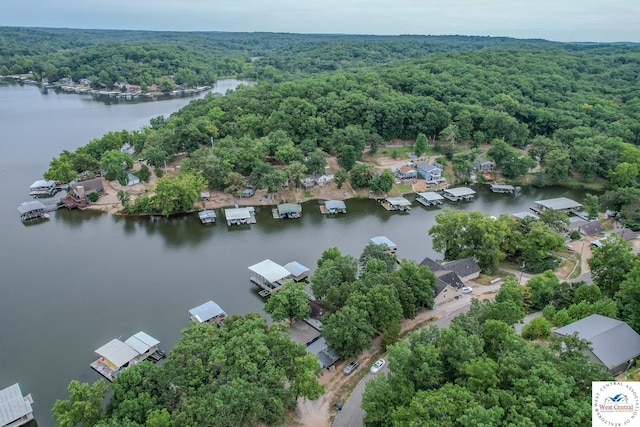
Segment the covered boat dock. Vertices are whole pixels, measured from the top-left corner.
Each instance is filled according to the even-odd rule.
[[[19,384],[16,383],[6,388],[0,390],[0,426],[5,427],[16,427],[25,425],[34,419],[32,407],[33,400],[30,394],[23,396]]]
[[[441,195],[436,192],[418,192],[417,195],[416,201],[426,206],[437,206],[443,203],[444,199]]]
[[[255,209],[252,207],[245,207],[241,208],[233,208],[225,209],[225,215],[227,222],[228,226],[237,225],[252,224],[256,224],[255,213]]]
[[[293,279],[291,272],[284,267],[268,259],[265,260],[249,267],[248,268],[250,272],[250,280],[262,289],[259,293],[263,297],[279,290],[282,285],[286,282]]]
[[[531,207],[532,210],[537,213],[548,209],[555,210],[559,210],[564,211],[568,213],[575,213],[581,210],[582,206],[583,205],[571,199],[564,197],[548,199],[543,200],[535,201],[535,206]]]
[[[47,213],[48,209],[46,205],[39,201],[35,200],[21,203],[17,209],[20,215],[21,221],[27,221],[37,219],[46,219],[50,217]]]
[[[273,218],[278,219],[287,218],[292,219],[301,218],[302,206],[303,205],[295,203],[283,203],[272,209]]]
[[[322,214],[329,214],[331,215],[339,213],[347,213],[345,202],[341,200],[328,200],[324,202],[326,203],[320,205],[320,210]]]
[[[447,199],[454,202],[463,200],[465,201],[469,201],[473,199],[475,194],[475,191],[467,187],[460,187],[456,188],[447,189],[443,190],[443,196]]]
[[[496,193],[513,194],[515,190],[515,187],[511,185],[497,184],[491,184],[490,187],[492,192]]]
[[[211,300],[201,305],[189,310],[190,320],[199,323],[214,323],[221,327],[223,319],[227,316],[224,310],[216,303]]]
[[[310,270],[309,268],[295,261],[285,264],[284,268],[290,272],[293,277],[293,280],[298,281],[306,280],[308,278]]]
[[[384,208],[390,211],[407,211],[411,209],[411,202],[403,197],[388,197],[383,199],[381,203]]]
[[[205,210],[198,213],[198,214],[200,221],[204,224],[208,224],[215,223],[216,218],[216,214],[214,210]]]
[[[394,256],[398,248],[396,244],[389,239],[388,237],[384,236],[375,236],[370,239],[370,242],[375,244],[378,245],[384,245],[388,248],[388,252]]]

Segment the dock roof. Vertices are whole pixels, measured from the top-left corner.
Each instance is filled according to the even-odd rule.
[[[394,206],[410,206],[411,202],[403,197],[387,197],[385,200],[389,203]]]
[[[419,196],[424,199],[428,201],[437,201],[445,199],[439,194],[435,192],[419,192],[418,195]]]
[[[138,354],[136,350],[118,339],[113,339],[113,340],[94,351],[99,355],[110,361],[117,369],[134,359]]]
[[[346,205],[344,201],[340,200],[327,200],[325,203],[325,207],[328,209],[346,209]]]
[[[541,206],[547,209],[561,210],[572,209],[576,209],[581,207],[583,205],[571,199],[565,197],[556,198],[536,201],[535,202],[536,204]]]
[[[128,338],[125,343],[136,351],[141,355],[147,352],[153,347],[158,345],[159,341],[142,331],[141,331]]]
[[[389,248],[395,248],[398,246],[387,237],[385,236],[375,236],[370,239],[370,243],[371,242],[377,245],[383,244],[387,246]]]
[[[249,208],[243,207],[245,208],[233,208],[225,209],[225,216],[227,220],[236,220],[247,219],[251,218],[252,213]]]
[[[248,266],[249,270],[255,273],[272,283],[277,282],[292,275],[287,269],[280,265],[268,259],[265,260],[249,267]]]
[[[511,185],[499,184],[492,184],[490,185],[492,189],[504,190],[513,191],[515,190],[515,187]]]
[[[214,219],[216,218],[216,214],[215,211],[211,210],[205,210],[200,212],[199,211],[198,215],[201,220],[206,219],[212,218]]]
[[[477,192],[467,187],[458,187],[456,188],[445,189],[444,192],[449,194],[452,196],[457,197],[473,195]]]
[[[282,215],[285,214],[295,213],[299,213],[302,212],[302,206],[301,204],[291,203],[284,203],[277,205],[278,212]]]
[[[30,212],[38,210],[43,210],[47,209],[45,204],[39,201],[36,200],[32,201],[22,202],[17,209],[21,215]]]
[[[0,390],[0,425],[3,426],[7,425],[33,412],[30,403],[22,394],[19,384],[16,383],[6,388]]]
[[[284,268],[290,272],[293,276],[297,277],[309,272],[310,270],[309,268],[295,261],[293,261],[286,264],[285,264]]]
[[[36,180],[30,187],[30,189],[47,188],[52,187],[56,185],[56,181],[52,180]]]
[[[534,219],[538,219],[540,217],[534,213],[527,212],[523,211],[524,212],[519,212],[511,214],[513,216],[520,219],[524,219],[528,217],[530,217]]]
[[[211,300],[201,305],[189,310],[190,315],[201,323],[205,322],[220,315],[225,313],[221,307],[216,303]]]

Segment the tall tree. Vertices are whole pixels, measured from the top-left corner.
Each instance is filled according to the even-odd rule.
[[[277,292],[273,293],[269,298],[264,307],[265,312],[269,313],[274,321],[278,321],[287,319],[291,325],[296,320],[308,318],[311,313],[311,308],[309,304],[309,296],[305,290],[305,284],[290,281],[283,284]]]
[[[613,234],[608,237],[601,240],[603,246],[593,249],[593,255],[588,261],[594,282],[606,296],[613,297],[618,290],[621,283],[627,274],[633,268],[635,257],[631,251],[631,247],[629,243],[616,234]]]
[[[72,380],[68,386],[70,396],[68,400],[57,400],[54,405],[52,411],[52,415],[61,427],[72,427],[78,425],[85,427],[91,427],[98,423],[103,417],[103,412],[102,403],[108,388],[107,383],[103,380],[99,380],[91,385],[87,383],[81,383],[76,380]]]

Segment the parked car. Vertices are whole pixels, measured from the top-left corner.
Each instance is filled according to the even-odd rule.
[[[375,374],[376,373],[380,371],[385,364],[385,360],[383,359],[379,359],[373,364],[370,370],[370,372]]]
[[[343,370],[344,375],[348,375],[354,371],[359,365],[357,361],[355,360],[347,364]]]
[[[463,287],[462,289],[462,293],[465,294],[467,294],[472,293],[473,289],[470,287]]]

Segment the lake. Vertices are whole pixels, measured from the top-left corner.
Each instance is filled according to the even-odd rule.
[[[398,245],[398,256],[421,261],[425,256],[436,257],[428,232],[439,209],[427,209],[416,203],[410,213],[390,213],[371,200],[347,200],[348,214],[334,217],[321,216],[317,202],[305,202],[300,220],[274,220],[268,207],[257,206],[257,225],[229,229],[224,222],[203,227],[195,214],[172,218],[124,218],[96,212],[57,210],[48,221],[26,226],[20,222],[16,207],[28,198],[29,187],[48,167],[49,160],[65,149],[72,151],[109,131],[140,129],[154,117],[172,113],[186,104],[190,98],[174,98],[162,101],[134,103],[107,103],[88,96],[40,92],[37,87],[0,83],[0,186],[3,202],[0,206],[0,247],[2,251],[0,293],[0,389],[19,381],[23,392],[33,394],[35,415],[40,427],[54,424],[49,412],[56,399],[69,397],[65,388],[73,378],[87,383],[102,378],[88,366],[96,357],[94,350],[116,337],[124,339],[141,330],[160,340],[163,348],[168,351],[180,338],[180,330],[188,326],[188,309],[214,299],[228,314],[262,312],[263,300],[249,279],[247,267],[268,258],[280,264],[297,261],[313,269],[323,250],[335,245],[345,254],[358,256],[371,237],[384,234]],[[527,210],[534,200],[563,196],[582,201],[583,192],[561,188],[524,188],[519,195],[498,195],[477,184],[478,195],[473,202],[448,206],[463,209],[472,209],[495,215]],[[222,91],[233,87],[236,82],[225,82]]]

